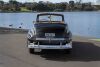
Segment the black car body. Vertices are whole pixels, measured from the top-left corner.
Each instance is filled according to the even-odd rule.
[[[43,14],[39,14],[38,13],[37,18],[33,25],[33,28],[29,30],[28,35],[28,47],[30,51],[30,53],[33,53],[35,51],[41,51],[43,49],[61,49],[65,50],[72,49],[72,35],[69,29],[68,28],[67,22],[66,24],[64,20],[64,15],[60,14],[48,13],[41,13]]]

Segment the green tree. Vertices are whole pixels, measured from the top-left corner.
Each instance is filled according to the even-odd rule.
[[[0,0],[0,4],[2,4],[3,6],[4,2],[3,0],[2,0]]]
[[[32,10],[35,11],[37,11],[37,7],[38,3],[34,2],[33,3]]]
[[[40,11],[47,11],[48,9],[48,8],[47,4],[42,1],[40,1],[37,6],[37,10]]]
[[[3,10],[4,2],[3,0],[0,0],[0,10]]]
[[[9,0],[9,4],[10,10],[15,11],[20,11],[20,3],[15,0]]]

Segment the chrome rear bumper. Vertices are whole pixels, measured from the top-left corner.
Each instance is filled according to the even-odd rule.
[[[69,43],[64,45],[35,45],[34,43],[30,43],[28,46],[28,48],[29,48],[42,49],[72,49],[72,42]]]
[[[66,39],[64,38],[36,38],[37,42],[39,40],[43,41],[41,40],[49,41],[47,40],[59,41],[64,41]]]

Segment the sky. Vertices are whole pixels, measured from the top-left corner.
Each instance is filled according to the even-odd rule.
[[[23,2],[31,2],[36,1],[34,2],[42,1],[46,1],[55,2],[53,3],[58,2],[67,2],[71,0],[18,0],[16,1]],[[82,2],[94,2],[95,4],[96,0],[82,0]],[[8,2],[10,0],[4,0],[2,1]],[[77,1],[79,0],[75,0],[73,1]]]

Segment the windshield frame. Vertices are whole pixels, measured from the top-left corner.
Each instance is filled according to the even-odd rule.
[[[41,14],[38,14],[37,17],[36,22],[63,22],[64,20],[64,15],[62,14],[55,14],[51,13],[53,14],[49,13],[45,13]],[[52,15],[57,16],[61,16],[62,20],[60,21],[40,21],[39,18],[41,16],[45,16],[48,15],[46,16],[50,15],[54,16]]]

